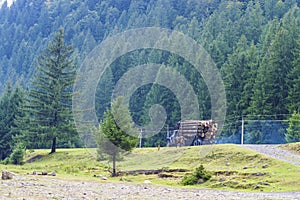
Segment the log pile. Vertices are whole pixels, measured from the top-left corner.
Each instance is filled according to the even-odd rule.
[[[201,127],[206,127],[205,135],[204,140],[204,144],[212,144],[216,142],[217,127],[217,123],[212,120],[187,120],[180,122],[177,127],[178,127],[178,136],[182,136],[186,138],[186,140],[185,144],[188,145],[192,145],[194,139],[197,134],[197,130],[198,132],[200,127],[200,129],[204,129]]]

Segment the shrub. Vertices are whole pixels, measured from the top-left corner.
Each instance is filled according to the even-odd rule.
[[[6,165],[10,163],[10,158],[8,157],[7,156],[4,160],[0,161],[0,164],[2,164]]]
[[[205,169],[202,164],[201,166],[197,167],[193,173],[194,174],[184,176],[181,182],[184,185],[194,185],[198,183],[200,179],[202,179],[201,182],[205,182],[211,178],[211,174],[207,171]]]
[[[190,175],[186,176],[188,175],[184,176],[182,180],[181,181],[182,184],[185,185],[193,185],[197,184],[198,180],[196,177],[197,176]]]
[[[24,163],[25,148],[22,144],[18,144],[14,149],[10,156],[10,163],[13,164],[20,165]]]

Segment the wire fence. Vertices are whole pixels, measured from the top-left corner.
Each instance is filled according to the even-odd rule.
[[[290,122],[290,117],[293,115],[287,114],[278,114],[276,115],[253,115],[239,116],[228,118],[226,123],[222,132],[219,136],[217,142],[220,143],[250,144],[282,144],[287,143],[287,134],[288,134],[287,130]]]

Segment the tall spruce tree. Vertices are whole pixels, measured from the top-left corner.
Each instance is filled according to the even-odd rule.
[[[230,135],[238,134],[241,129],[241,124],[239,120],[242,115],[246,113],[246,110],[249,106],[250,102],[250,98],[252,94],[252,90],[254,78],[256,76],[255,72],[258,66],[257,51],[253,43],[250,47],[246,38],[243,34],[240,40],[238,43],[236,48],[233,53],[228,56],[228,60],[223,66],[221,70],[223,77],[227,98],[227,120],[224,129],[224,133],[229,134],[227,136],[223,133],[222,137],[230,137]]]
[[[288,76],[290,79],[290,87],[288,93],[288,101],[287,108],[289,111],[289,113],[298,112],[300,112],[300,66],[300,56],[294,61],[293,67]],[[298,55],[300,55],[300,40],[299,41],[299,46]]]
[[[291,83],[288,79],[288,75],[295,64],[298,55],[296,53],[297,49],[299,49],[298,43],[299,37],[299,32],[296,18],[299,9],[295,7],[290,10],[280,22],[277,31],[274,33],[270,32],[269,34],[275,34],[266,53],[258,71],[258,75],[253,89],[254,93],[252,100],[251,109],[259,112],[251,114],[287,114],[288,112],[287,106],[288,102],[287,98]]]
[[[33,143],[36,141],[41,140],[48,144],[51,140],[51,153],[56,152],[57,139],[64,141],[72,141],[76,137],[76,133],[73,118],[71,111],[72,86],[75,80],[76,70],[72,56],[73,51],[72,47],[65,44],[64,39],[64,30],[61,28],[50,43],[44,53],[39,57],[38,62],[37,71],[34,76],[28,97],[28,103],[27,107],[31,119],[30,122],[33,129],[28,132],[26,137],[35,138],[35,141],[29,141]]]
[[[290,68],[287,78],[289,88],[288,89],[288,94],[286,107],[291,115],[295,111],[299,113],[300,111],[300,18],[299,13],[300,15],[300,10],[298,7],[294,7],[286,14],[285,18],[286,23],[289,24],[290,30],[288,31],[294,35],[290,35],[290,39],[289,43],[293,45],[290,45],[292,57]]]
[[[9,83],[0,101],[0,144],[0,160],[2,160],[9,156],[10,152],[11,152],[10,145],[11,139],[8,134],[9,132],[9,128],[7,125],[8,121],[7,120],[8,118],[7,113],[8,115],[9,102],[11,94],[12,93],[10,84]]]

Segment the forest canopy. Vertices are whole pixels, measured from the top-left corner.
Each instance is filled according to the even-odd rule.
[[[75,50],[73,55],[76,66],[79,67],[88,54],[107,37],[130,29],[155,26],[178,31],[187,35],[202,45],[212,58],[220,72],[225,86],[227,107],[225,125],[220,136],[219,142],[239,142],[242,123],[242,116],[248,116],[245,126],[247,134],[246,142],[253,143],[280,143],[285,141],[288,123],[283,123],[295,114],[300,112],[300,0],[209,0],[181,0],[121,0],[117,1],[109,0],[60,0],[56,1],[50,0],[16,0],[10,7],[5,2],[0,9],[0,75],[1,83],[0,88],[3,98],[7,93],[7,83],[17,83],[24,88],[25,92],[31,89],[30,81],[36,71],[37,59],[46,47],[61,26],[64,30],[66,43],[71,44]],[[141,49],[129,53],[115,60],[109,68],[103,75],[98,85],[95,106],[99,121],[103,118],[104,111],[110,107],[111,95],[114,86],[126,71],[135,66],[150,63],[155,63],[169,65],[182,74],[192,86],[199,101],[199,119],[211,119],[211,101],[207,86],[202,76],[186,66],[191,65],[181,57],[172,53],[153,49]],[[164,106],[167,112],[167,119],[166,124],[172,127],[180,120],[180,107],[178,99],[169,89],[156,84],[150,84],[142,86],[133,94],[130,100],[130,111],[136,124],[143,125],[149,123],[148,110],[153,104],[160,104]],[[144,146],[165,145],[165,131],[144,141]]]

